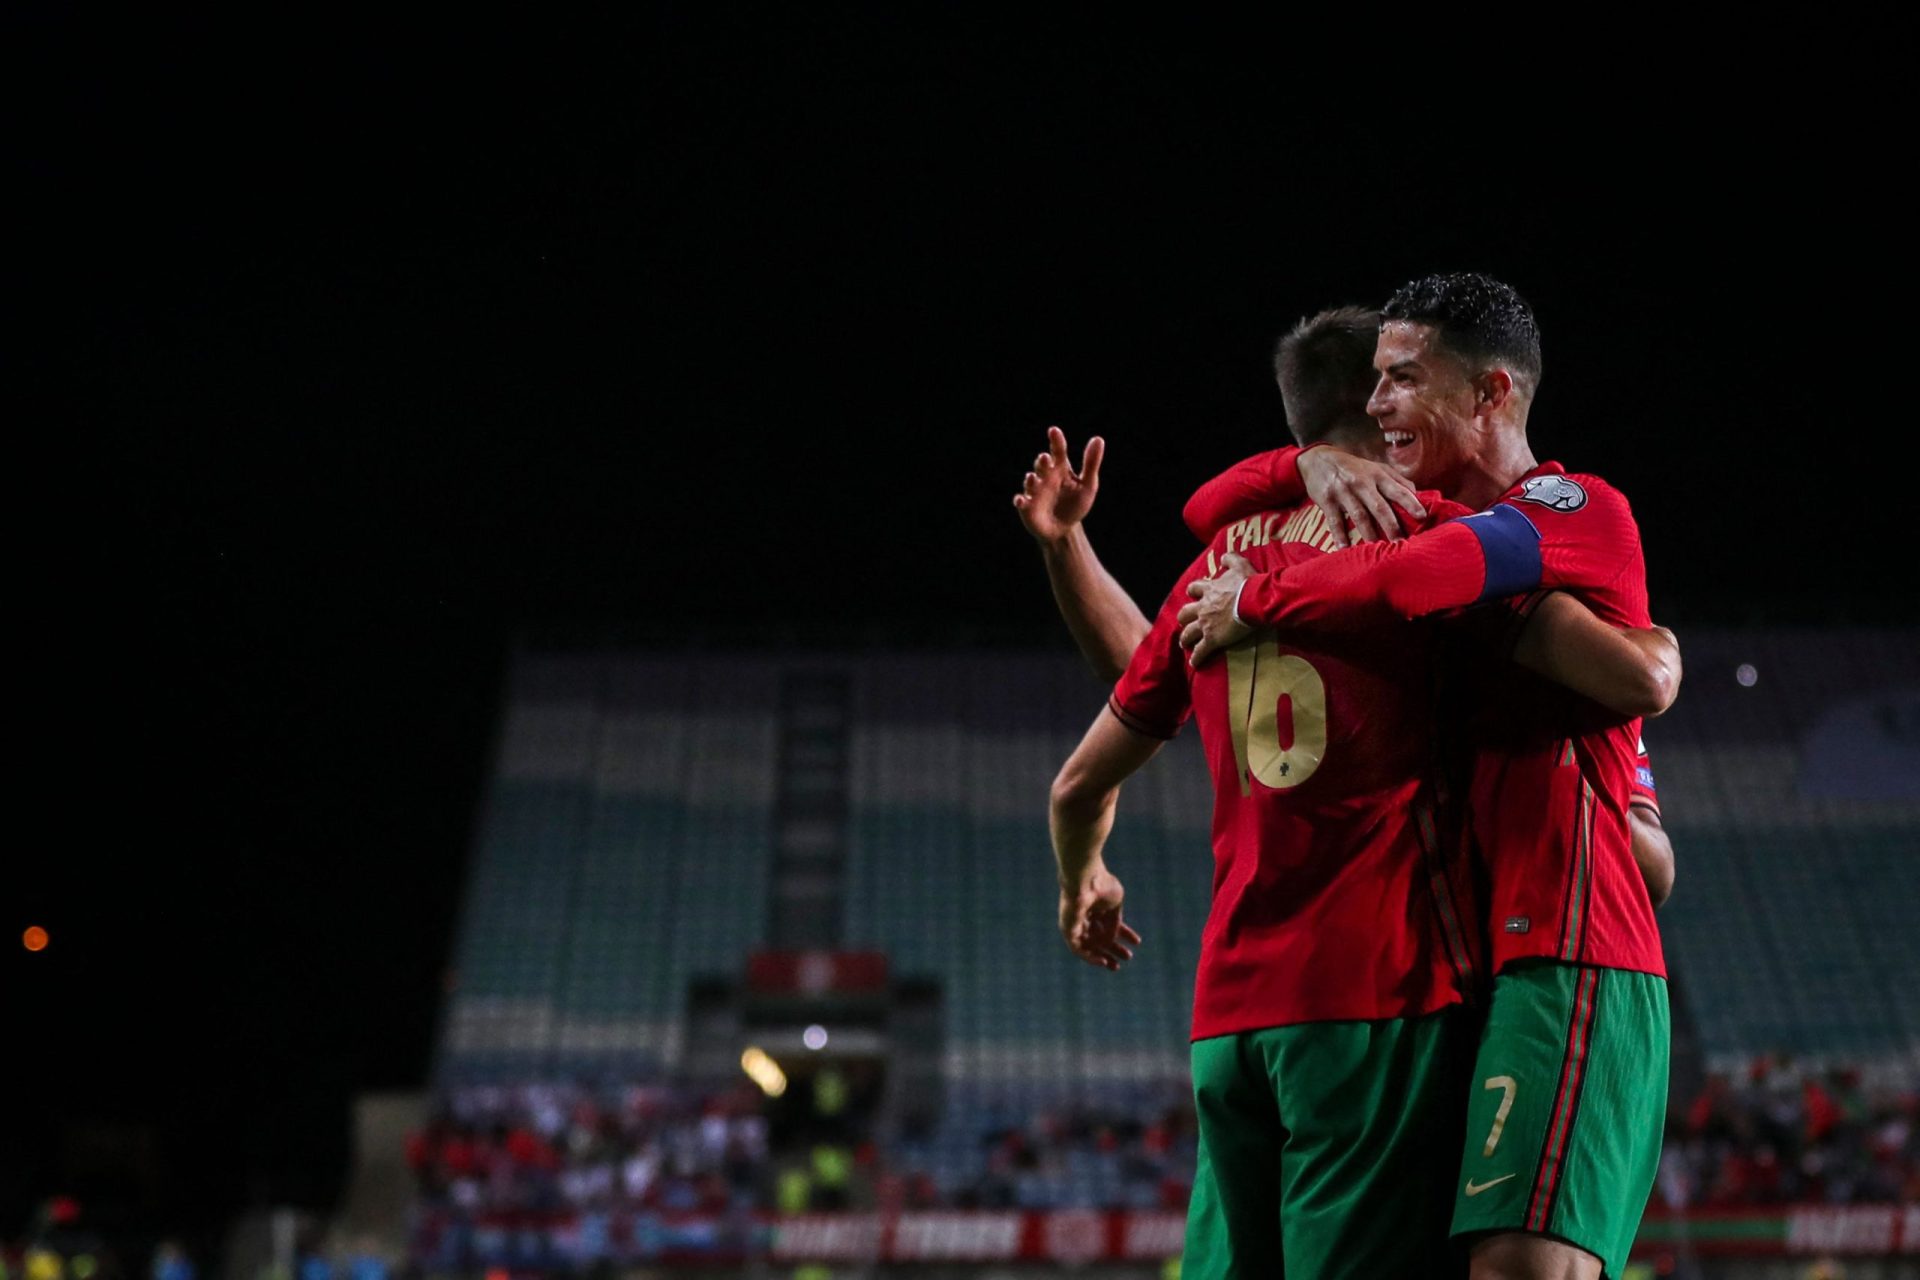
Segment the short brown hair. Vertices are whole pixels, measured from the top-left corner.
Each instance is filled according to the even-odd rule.
[[[1373,360],[1381,319],[1379,311],[1352,305],[1327,309],[1302,320],[1278,341],[1273,363],[1289,428],[1301,445],[1315,444],[1341,428],[1372,428],[1365,408],[1377,380]]]

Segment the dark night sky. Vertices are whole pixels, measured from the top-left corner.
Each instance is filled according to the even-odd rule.
[[[13,18],[22,74],[7,289],[32,335],[20,352],[35,391],[19,484],[38,513],[21,524],[28,760],[18,793],[41,836],[15,842],[5,906],[4,1017],[26,1067],[0,1181],[0,1236],[54,1185],[86,1125],[151,1125],[167,1180],[135,1200],[132,1221],[204,1222],[248,1198],[322,1199],[333,1189],[350,1092],[422,1079],[501,671],[515,633],[571,622],[740,644],[785,633],[1063,639],[1008,496],[1050,422],[1110,440],[1105,489],[1091,528],[1121,579],[1152,600],[1188,558],[1176,507],[1195,482],[1282,432],[1266,354],[1282,326],[1329,302],[1377,302],[1411,274],[1472,266],[1512,279],[1541,314],[1549,372],[1533,428],[1538,452],[1611,477],[1636,501],[1662,621],[1915,619],[1913,594],[1873,590],[1897,512],[1869,431],[1899,406],[1878,326],[1897,211],[1879,186],[1874,102],[1763,69],[1781,50],[1641,51],[1593,76],[1408,52],[1406,35],[1370,31],[1304,48],[1270,33],[1188,34],[956,11],[715,16],[657,7],[620,28],[193,25],[142,28],[71,16]],[[54,948],[31,958],[14,941],[30,921],[52,929]],[[1308,74],[1348,51],[1364,75]],[[1835,500],[1782,506],[1812,481]]]

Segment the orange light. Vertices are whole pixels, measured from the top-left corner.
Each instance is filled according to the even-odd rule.
[[[29,952],[38,952],[46,949],[50,941],[48,932],[43,928],[37,925],[28,927],[22,935],[22,944]]]

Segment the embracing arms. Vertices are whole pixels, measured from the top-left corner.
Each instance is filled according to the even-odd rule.
[[[1677,695],[1682,673],[1680,650],[1674,634],[1664,627],[1617,629],[1602,621],[1573,596],[1559,591],[1548,593],[1530,613],[1513,651],[1513,662],[1625,716],[1646,718],[1658,716],[1668,709]]]
[[[1097,558],[1083,525],[1097,495],[1105,442],[1097,436],[1087,440],[1080,470],[1071,466],[1066,437],[1058,426],[1049,428],[1047,451],[1037,455],[1012,501],[1024,526],[1039,545],[1056,604],[1079,649],[1100,680],[1116,681],[1151,624],[1149,619]],[[1413,489],[1391,468],[1329,448],[1291,446],[1247,459],[1203,485],[1186,504],[1183,516],[1196,537],[1206,542],[1221,525],[1257,511],[1310,499],[1326,514],[1335,543],[1342,546],[1403,535],[1397,508],[1416,521],[1428,514]]]

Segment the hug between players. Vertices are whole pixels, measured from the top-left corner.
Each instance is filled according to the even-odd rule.
[[[1340,306],[1303,319],[1278,342],[1274,367],[1293,444],[1241,461],[1200,487],[1182,513],[1199,551],[1150,618],[1101,565],[1082,522],[1096,499],[1104,441],[1088,440],[1078,470],[1057,427],[1013,502],[1041,549],[1057,603],[1083,655],[1114,692],[1052,784],[1050,815],[1065,943],[1084,962],[1118,972],[1144,942],[1127,920],[1123,871],[1102,856],[1124,781],[1194,718],[1213,783],[1212,892],[1195,982],[1191,1059],[1200,1144],[1181,1272],[1185,1280],[1256,1276],[1548,1280],[1620,1276],[1656,1174],[1668,1083],[1669,1025],[1664,960],[1654,915],[1675,877],[1640,725],[1672,704],[1682,671],[1674,635],[1651,624],[1639,531],[1625,497],[1600,477],[1534,458],[1526,426],[1542,377],[1541,336],[1531,308],[1509,285],[1461,272],[1410,281],[1378,310]]]

